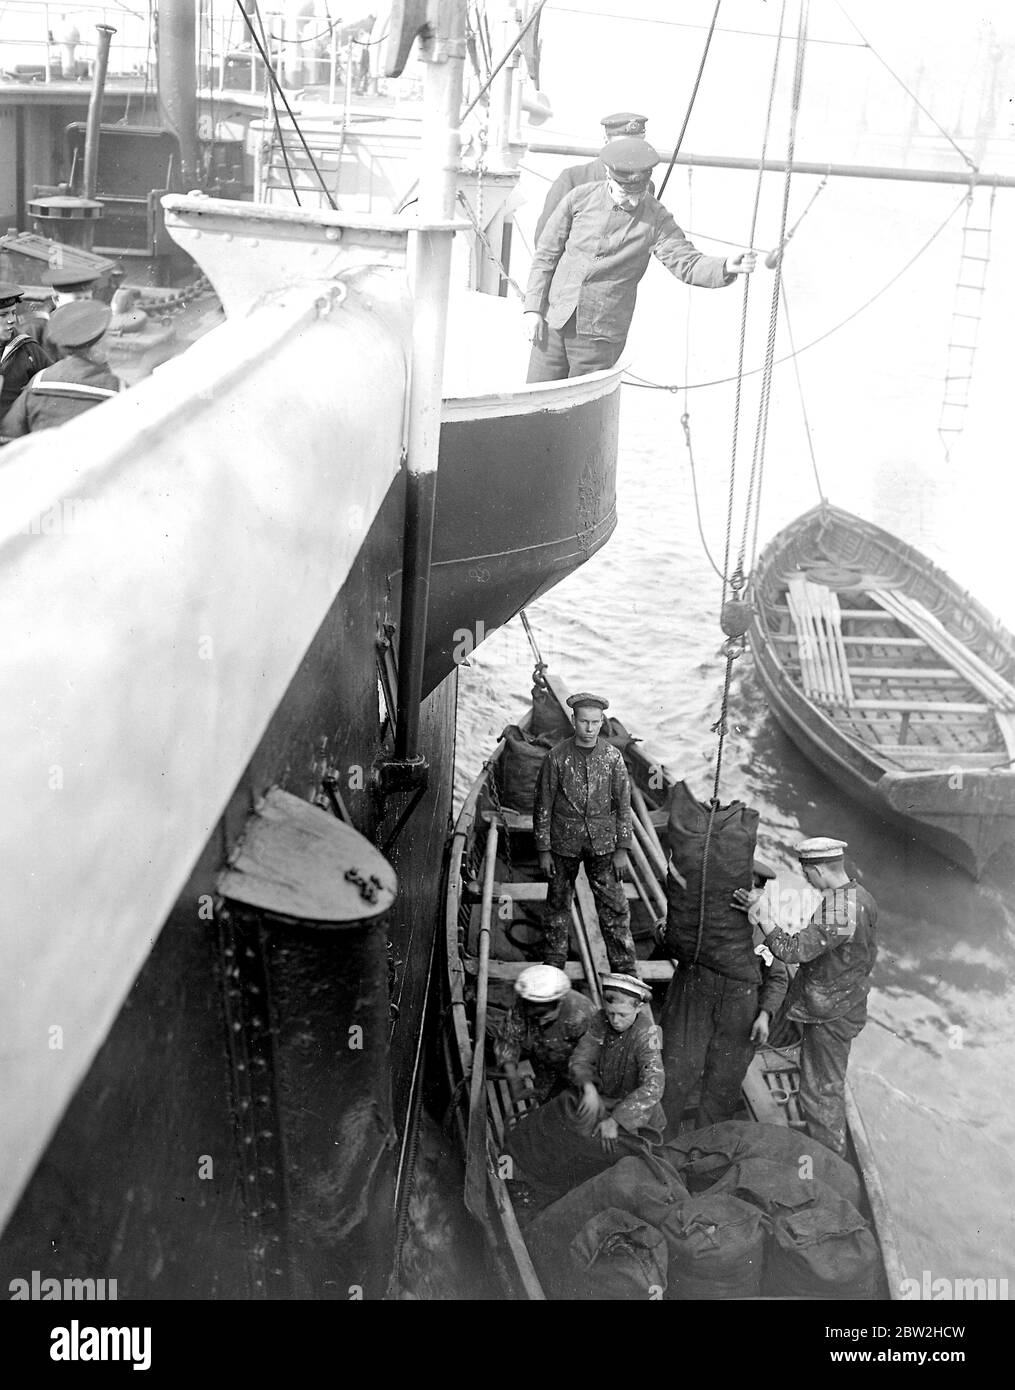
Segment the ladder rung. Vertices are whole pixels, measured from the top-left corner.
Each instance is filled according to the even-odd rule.
[[[958,289],[967,289],[982,294],[985,292],[985,284],[968,284],[963,282],[959,282],[956,287]]]

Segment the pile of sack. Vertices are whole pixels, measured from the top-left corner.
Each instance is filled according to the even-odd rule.
[[[857,1174],[844,1160],[797,1130],[751,1122],[727,1122],[685,1135],[656,1152],[625,1158],[571,1192],[541,1213],[526,1232],[530,1254],[549,1297],[569,1299],[710,1299],[776,1297],[870,1299],[878,1296],[881,1274],[880,1251],[868,1223],[860,1213],[861,1189]]]

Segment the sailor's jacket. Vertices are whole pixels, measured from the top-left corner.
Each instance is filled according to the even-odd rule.
[[[666,1121],[660,1102],[664,1091],[665,1075],[658,1031],[647,1011],[640,1012],[629,1029],[621,1034],[612,1028],[603,1010],[599,1010],[591,1020],[585,1033],[572,1054],[569,1069],[571,1082],[579,1088],[590,1083],[596,1087],[618,1125],[632,1134],[647,1126],[664,1133]]]
[[[121,381],[103,364],[78,355],[70,355],[36,373],[0,423],[0,433],[11,439],[43,429],[60,425],[118,393]]]
[[[877,956],[876,928],[878,907],[872,895],[853,880],[838,888],[824,890],[819,904],[807,925],[794,935],[780,928],[768,935],[766,944],[772,954],[787,964],[800,964],[785,1000],[785,1016],[798,1022],[813,1023],[846,1017],[861,1023],[866,1017],[866,1002],[869,989],[869,978]]]
[[[629,776],[620,750],[600,738],[594,748],[585,753],[576,747],[572,736],[557,744],[549,752],[541,765],[534,796],[533,820],[536,848],[538,852],[552,851],[564,856],[577,857],[586,849],[597,855],[611,854],[615,849],[629,849],[632,843],[631,799]]]
[[[581,184],[565,196],[547,222],[533,257],[524,304],[525,311],[542,313],[551,328],[561,329],[575,313],[577,333],[619,342],[626,339],[635,307],[637,287],[653,254],[681,281],[702,287],[717,288],[733,283],[737,276],[726,272],[725,258],[704,255],[688,240],[667,209],[653,196],[647,193],[632,212],[616,207],[605,182]]]

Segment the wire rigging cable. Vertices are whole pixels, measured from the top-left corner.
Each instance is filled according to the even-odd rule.
[[[274,98],[276,90],[280,97],[331,210],[337,211],[337,205],[321,173],[283,89],[273,69],[265,41],[259,38],[252,21],[241,0],[236,1],[246,26],[265,66],[266,78],[272,94],[272,103],[276,129],[292,190],[298,206],[300,202],[286,151]],[[263,35],[265,31],[258,0],[254,0],[254,9]]]
[[[801,347],[777,359],[774,365],[782,365],[824,341],[846,326],[872,305],[897,283],[903,276],[943,233],[961,209],[965,206],[967,196],[965,192],[956,204],[931,235],[907,261],[881,288],[843,319]],[[624,384],[644,389],[661,390],[677,393],[694,389],[703,389],[733,383],[737,378],[733,376],[692,383],[669,384],[653,382],[629,372],[625,376]],[[744,378],[755,375],[763,370],[762,365],[743,371]]]
[[[664,193],[684,138],[701,81],[720,10],[721,0],[717,0],[707,35],[698,70],[680,131],[657,197],[661,200]]]

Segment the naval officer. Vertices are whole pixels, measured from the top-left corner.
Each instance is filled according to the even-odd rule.
[[[56,309],[49,322],[48,338],[61,356],[58,362],[36,373],[0,423],[0,435],[12,438],[62,424],[116,394],[120,389],[119,379],[111,372],[101,352],[100,344],[111,319],[109,307],[97,301],[81,300]]]
[[[783,929],[769,895],[763,888],[741,893],[749,908],[749,919],[765,932],[767,949],[784,963],[798,966],[773,1033],[784,1019],[799,1025],[802,1035],[800,1066],[800,1101],[809,1134],[841,1156],[846,1156],[845,1075],[852,1041],[866,1024],[869,979],[877,957],[877,905],[872,895],[844,870],[845,841],[824,837],[803,840],[795,849],[807,884],[821,894],[818,905],[807,924],[795,934]]]
[[[537,243],[551,215],[563,199],[572,189],[586,183],[602,181],[608,177],[608,170],[601,157],[597,155],[593,160],[565,168],[550,187],[534,230],[534,243]],[[601,122],[606,143],[623,138],[645,138],[647,117],[636,113],[621,111],[603,117]],[[655,192],[650,183],[649,192]]]
[[[533,257],[524,303],[526,331],[533,345],[527,381],[540,382],[582,375],[614,366],[623,351],[635,307],[638,286],[653,253],[673,275],[689,284],[718,289],[753,271],[757,255],[751,250],[726,258],[704,255],[688,240],[666,208],[648,191],[651,171],[661,157],[644,139],[628,137],[608,143],[599,153],[609,176],[602,181],[580,185],[565,196],[547,223]]]

